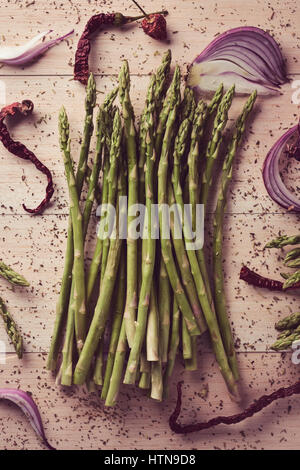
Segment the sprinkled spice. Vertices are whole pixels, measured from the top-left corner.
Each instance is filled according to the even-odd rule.
[[[20,103],[16,102],[1,109],[0,114],[0,140],[6,149],[11,153],[25,160],[30,160],[40,172],[46,175],[48,182],[46,190],[46,195],[43,201],[34,209],[29,209],[23,203],[23,208],[28,212],[32,214],[40,214],[48,204],[54,192],[52,177],[50,170],[38,160],[36,156],[21,143],[12,139],[6,126],[3,120],[8,116],[12,116],[19,114],[26,116],[32,113],[34,105],[30,100],[25,100]]]
[[[300,289],[300,282],[297,282],[292,285],[288,287],[284,288],[284,284],[280,281],[275,280],[264,277],[244,266],[240,270],[240,279],[243,280],[249,284],[260,288],[264,288],[268,289],[272,291],[284,291],[292,289]]]
[[[204,430],[222,424],[230,425],[232,424],[236,424],[252,416],[271,404],[272,402],[282,398],[290,397],[295,394],[300,394],[300,381],[297,381],[296,383],[288,387],[283,387],[275,391],[271,394],[262,396],[242,412],[238,414],[230,416],[219,416],[205,422],[183,425],[177,422],[179,416],[181,411],[182,401],[182,386],[183,382],[179,382],[177,385],[177,401],[175,409],[169,419],[169,424],[172,431],[178,434],[186,434]]]
[[[75,56],[74,79],[79,81],[86,86],[89,75],[89,70],[88,59],[91,47],[90,41],[93,34],[102,29],[106,25],[121,26],[145,17],[145,14],[137,17],[127,17],[120,13],[115,13],[107,14],[101,13],[95,15],[90,18],[86,25],[83,33],[79,40]],[[146,21],[155,16],[161,16],[161,14],[168,14],[164,11],[153,14],[147,15]],[[162,26],[156,26],[157,31]]]

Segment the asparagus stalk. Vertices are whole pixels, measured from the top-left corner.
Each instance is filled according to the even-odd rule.
[[[215,118],[211,138],[206,149],[205,160],[205,165],[203,170],[200,202],[204,205],[204,210],[206,210],[209,192],[212,182],[214,169],[222,140],[222,133],[228,118],[228,111],[231,105],[234,93],[234,86],[232,86],[223,97],[219,105],[218,104],[217,114]],[[213,300],[208,272],[206,262],[204,248],[197,250],[197,257],[200,268],[205,284],[207,293],[211,307],[213,304]],[[215,107],[222,92],[221,88],[216,92],[215,97],[214,104],[211,110]]]
[[[112,125],[115,111],[113,107],[113,104],[118,92],[118,88],[115,88],[106,98],[101,108],[101,111],[103,119],[103,124],[102,131],[103,135],[104,153],[103,171],[102,178],[103,182],[102,187],[102,194],[101,205],[105,206],[107,204],[108,196],[108,184],[109,162],[109,157],[111,142]],[[89,305],[91,297],[95,284],[100,267],[102,257],[103,241],[101,237],[97,237],[96,245],[94,251],[93,257],[90,265],[87,277],[87,305]],[[105,217],[104,213],[99,223],[103,223]]]
[[[220,84],[215,93],[211,101],[208,105],[208,111],[209,115],[213,115],[214,113],[217,109],[222,98],[223,92],[223,84]]]
[[[192,337],[190,336],[186,326],[185,320],[184,320],[183,316],[181,316],[182,332],[182,349],[183,359],[191,359],[192,357],[193,352],[192,347]]]
[[[0,317],[3,319],[5,328],[7,334],[11,340],[18,357],[20,360],[23,356],[23,341],[22,337],[14,320],[11,315],[8,311],[6,306],[3,300],[0,297]]]
[[[297,248],[290,250],[286,255],[284,259],[284,264],[288,265],[287,264],[287,263],[295,259],[299,259],[300,255],[300,247],[297,247]]]
[[[111,377],[108,391],[105,403],[105,406],[113,406],[116,404],[118,396],[122,378],[122,374],[123,372],[127,349],[128,349],[127,342],[125,326],[125,321],[123,319],[118,343],[114,362],[113,369]]]
[[[292,268],[296,268],[300,267],[300,257],[298,258],[296,258],[285,263],[286,266]]]
[[[294,313],[285,317],[275,324],[275,328],[279,331],[285,330],[289,330],[298,327],[300,324],[300,312],[296,312],[298,313]]]
[[[160,346],[161,348],[161,359],[163,363],[167,362],[170,329],[171,309],[171,293],[169,280],[165,265],[163,260],[161,257],[160,262],[159,278],[158,289],[158,310],[160,318],[159,319],[160,329],[159,336],[161,340]]]
[[[169,48],[163,56],[161,65],[157,70],[156,75],[154,95],[155,107],[155,111],[157,118],[159,115],[162,107],[163,99],[165,95],[167,89],[169,73],[170,73],[171,55],[171,51]]]
[[[128,211],[133,205],[138,203],[138,177],[136,139],[136,133],[134,123],[134,115],[129,93],[130,87],[130,80],[128,62],[124,60],[119,76],[119,94],[123,112],[125,137],[128,165]],[[124,316],[127,339],[130,347],[132,347],[135,333],[135,325],[137,306],[137,298],[138,278],[137,274],[138,270],[137,260],[138,250],[138,243],[131,234],[130,225],[135,217],[128,214],[127,258],[127,281],[126,304]]]
[[[115,287],[115,294],[112,296],[116,298],[115,303],[113,310],[114,312],[114,316],[112,324],[110,341],[109,346],[108,354],[105,371],[103,385],[101,393],[101,397],[104,401],[107,396],[114,363],[118,342],[120,335],[126,298],[125,299],[126,289],[126,253],[124,249],[123,249],[120,262],[118,276],[118,282]]]
[[[291,287],[295,284],[299,282],[300,282],[300,269],[293,274],[286,280],[285,281],[283,285],[283,289],[286,289]]]
[[[145,336],[147,321],[147,316],[149,307],[150,295],[152,284],[155,261],[156,249],[156,240],[152,238],[152,229],[154,221],[152,221],[152,205],[154,202],[154,184],[153,186],[154,174],[155,156],[153,143],[154,123],[154,97],[155,77],[153,77],[150,84],[147,95],[147,110],[145,114],[144,126],[147,128],[146,147],[146,160],[145,183],[146,204],[147,216],[147,222],[145,225],[145,236],[143,240],[143,250],[142,279],[139,300],[135,335],[132,343],[131,350],[125,375],[124,383],[134,383],[136,379],[136,375],[138,367],[138,363]],[[126,318],[124,315],[126,325]]]
[[[4,263],[4,262],[0,261],[0,276],[2,277],[12,284],[18,286],[23,286],[27,287],[31,284],[21,275],[16,272],[9,266]]]
[[[194,315],[196,319],[201,333],[206,332],[206,324],[202,312],[189,260],[188,254],[185,248],[185,244],[183,238],[176,238],[175,225],[180,227],[180,223],[176,205],[175,204],[175,199],[171,182],[169,182],[168,189],[168,198],[169,208],[173,207],[174,211],[170,217],[170,227],[172,236],[172,240],[177,262],[178,268],[181,275],[182,283],[184,287]],[[181,144],[183,155],[184,145],[180,138],[186,138],[188,126],[186,126],[189,120],[184,120],[184,132],[179,132],[179,140],[177,137],[175,143],[175,148]],[[183,199],[179,197],[176,202],[180,204],[180,208],[183,209]],[[181,191],[181,186],[175,183],[178,192]]]
[[[72,228],[71,215],[69,215],[69,220],[67,238],[67,243],[64,268],[59,297],[56,306],[56,316],[52,338],[47,363],[47,369],[52,371],[56,369],[62,331],[68,309],[72,278],[72,272],[74,256],[73,233]],[[85,106],[86,112],[82,144],[76,177],[76,186],[79,198],[82,190],[84,179],[84,170],[86,167],[91,137],[93,130],[93,112],[96,102],[96,84],[93,75],[90,74],[87,86]]]
[[[156,295],[155,291],[152,284],[149,308],[148,320],[146,338],[146,343],[147,359],[149,362],[158,361],[159,359],[159,323],[157,302]]]
[[[100,293],[88,334],[74,372],[74,383],[79,385],[84,383],[87,377],[88,372],[90,368],[93,356],[102,337],[105,329],[110,309],[110,304],[116,279],[117,272],[121,253],[122,241],[119,237],[119,205],[117,205],[116,222],[116,234],[115,238],[111,239],[105,274],[101,284],[101,288]],[[116,112],[114,118],[112,140],[111,152],[115,152],[118,160],[121,152],[121,122],[119,112]],[[118,190],[118,196],[125,195],[124,178],[124,172],[120,171]]]
[[[174,128],[177,115],[177,111],[180,99],[180,69],[176,67],[171,85],[167,96],[165,100],[161,114],[167,112],[166,102],[170,102],[166,124],[161,153],[158,171],[158,202],[161,208],[168,202],[167,195],[168,159],[169,154],[174,133]],[[173,255],[171,241],[165,237],[164,231],[168,224],[168,220],[166,220],[166,215],[164,211],[160,209],[159,214],[159,218],[161,237],[161,249],[166,268],[172,288],[179,306],[186,320],[188,329],[191,335],[196,335],[200,334],[200,330],[196,322],[193,312],[187,299],[182,285],[180,281],[177,269]]]
[[[221,179],[221,183],[214,218],[213,247],[213,262],[214,282],[215,304],[216,312],[226,353],[228,357],[229,363],[236,380],[239,379],[238,367],[233,338],[230,323],[228,318],[227,311],[224,288],[224,280],[222,262],[223,262],[222,255],[223,232],[224,220],[224,215],[226,207],[228,190],[232,177],[232,165],[245,130],[245,123],[252,109],[258,92],[254,91],[249,98],[246,103],[241,114],[236,121],[236,128],[228,149],[227,154],[224,161]]]
[[[187,253],[191,267],[192,272],[202,310],[210,333],[212,344],[218,364],[232,398],[238,401],[239,397],[236,382],[229,365],[227,356],[225,351],[214,308],[210,301],[198,262],[195,250],[187,249]],[[183,144],[187,125],[186,121],[182,121],[175,141],[174,150],[174,162],[172,180],[176,202],[183,212],[184,207],[180,182],[180,159],[183,154]],[[184,218],[183,225],[183,231],[186,244],[192,238],[190,225]]]
[[[176,356],[179,344],[179,334],[180,316],[180,312],[175,296],[173,302],[172,323],[170,343],[170,347],[169,349],[167,366],[164,373],[163,384],[163,394],[164,398],[168,398],[169,386],[169,381],[172,375],[175,366]]]
[[[297,235],[289,236],[286,235],[277,237],[277,238],[272,240],[265,245],[265,248],[282,248],[289,245],[295,245],[299,243],[300,243],[300,236],[298,233]]]
[[[74,248],[74,264],[73,268],[74,286],[74,294],[71,300],[74,309],[76,342],[79,353],[81,351],[85,340],[86,332],[86,303],[85,283],[84,260],[84,245],[82,221],[82,216],[79,205],[79,201],[77,188],[70,153],[69,124],[65,109],[62,108],[59,115],[59,123],[60,145],[63,156],[66,176],[69,190],[70,204],[70,209],[72,221]]]
[[[270,348],[275,351],[280,351],[285,350],[292,346],[292,342],[300,340],[300,326],[296,327],[291,334],[287,336],[279,338],[274,344],[272,344]]]

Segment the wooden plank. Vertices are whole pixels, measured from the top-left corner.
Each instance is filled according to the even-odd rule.
[[[279,253],[275,250],[263,250],[264,244],[277,235],[282,229],[282,214],[236,214],[226,216],[225,223],[224,266],[226,290],[226,296],[237,342],[241,351],[266,351],[276,338],[274,323],[281,317],[298,310],[299,296],[292,292],[282,294],[256,289],[239,280],[239,273],[242,265],[246,264],[264,275],[280,279],[280,271],[283,270],[282,259],[285,251]],[[0,250],[6,262],[25,275],[32,285],[28,290],[17,288],[11,289],[7,282],[1,280],[0,289],[0,296],[6,299],[25,336],[26,350],[30,352],[39,351],[48,351],[50,338],[54,321],[55,309],[63,269],[67,224],[67,216],[44,216],[35,218],[33,224],[31,216],[2,216],[3,229],[0,241]],[[284,220],[284,233],[293,233],[300,218],[288,213]],[[90,238],[87,247],[87,255],[91,256],[94,244],[96,221],[91,224]],[[8,344],[3,326],[0,321],[0,339],[5,341],[9,351],[14,351]],[[209,342],[203,341],[204,350],[210,350]],[[207,246],[210,241],[209,228],[207,226]]]
[[[180,380],[184,379],[182,416],[179,421],[186,423],[206,420],[214,416],[237,413],[241,408],[229,400],[224,384],[211,354],[202,354],[201,372],[187,373],[179,362],[170,389],[170,398],[164,403],[157,403],[147,398],[143,391],[123,385],[117,406],[111,409],[105,408],[97,395],[88,393],[75,387],[67,390],[55,385],[54,380],[45,368],[45,356],[34,354],[27,354],[22,364],[12,354],[5,365],[0,365],[0,374],[6,378],[3,386],[16,386],[30,392],[39,405],[47,436],[50,442],[59,449],[92,449],[97,450],[132,449],[159,450],[168,449],[221,449],[225,450],[266,449],[298,449],[298,419],[299,399],[295,398],[282,400],[271,405],[258,415],[235,426],[222,426],[209,430],[185,436],[172,434],[168,425],[168,419],[175,406],[176,394],[175,384]],[[291,364],[291,355],[247,353],[238,356],[241,367],[244,400],[242,407],[246,406],[263,394],[270,393],[279,387],[288,385],[298,379],[298,366]],[[2,449],[41,449],[42,447],[26,419],[17,408],[0,401],[0,445]],[[201,398],[200,392],[208,384],[208,394],[206,399]]]
[[[13,136],[29,147],[53,172],[55,187],[53,203],[44,214],[68,214],[67,204],[66,184],[63,167],[63,163],[58,144],[57,118],[60,106],[64,103],[69,116],[71,131],[73,156],[76,161],[79,153],[79,143],[82,133],[84,105],[84,88],[65,77],[41,77],[27,78],[13,77],[14,88],[9,87],[10,79],[5,79],[7,86],[7,103],[29,98],[35,102],[34,114],[15,125],[9,124]],[[258,98],[254,114],[249,122],[249,131],[243,143],[243,148],[239,153],[234,168],[234,181],[231,187],[229,204],[227,210],[231,212],[284,212],[280,207],[271,201],[264,187],[261,174],[262,166],[267,152],[280,136],[297,121],[296,106],[291,101],[291,94],[288,88],[286,94],[271,98]],[[21,204],[25,202],[30,207],[35,207],[44,196],[45,184],[45,177],[38,172],[32,164],[16,158],[0,145],[0,210],[2,214],[24,214]],[[145,91],[149,80],[148,77],[132,77],[132,99],[137,118],[141,115],[145,99]],[[292,188],[296,188],[297,174],[300,163],[293,161],[282,165],[285,170],[285,180]],[[97,78],[97,87],[102,93],[98,96],[99,104],[104,98],[104,94],[111,90],[117,82],[115,77]],[[229,115],[228,130],[230,135],[236,119],[245,101],[245,97],[236,97]],[[91,149],[95,149],[95,138],[93,138]],[[210,206],[210,211],[215,206]]]
[[[179,5],[171,0],[165,0],[164,5],[169,11],[168,21],[169,39],[166,43],[161,43],[146,36],[138,25],[129,25],[121,30],[111,29],[99,34],[93,42],[91,57],[92,68],[95,73],[114,74],[118,73],[120,61],[125,57],[130,60],[132,72],[136,74],[148,74],[159,64],[159,54],[168,47],[172,48],[174,58],[178,63],[188,65],[216,35],[230,28],[247,25],[257,26],[268,30],[280,44],[287,62],[289,73],[300,73],[297,57],[299,40],[299,23],[300,15],[298,1],[288,0],[283,3],[278,0],[271,3],[267,0],[251,0],[243,3],[242,8],[240,0],[219,0],[208,2],[196,2],[192,0],[181,1]],[[65,74],[69,75],[73,73],[72,65],[78,40],[88,19],[95,13],[120,11],[128,15],[139,14],[137,8],[129,2],[113,0],[107,4],[85,0],[78,2],[65,1],[60,3],[37,0],[33,3],[28,0],[18,1],[12,5],[4,0],[0,0],[0,15],[2,40],[7,44],[20,44],[25,38],[29,39],[39,32],[54,29],[56,35],[64,34],[75,27],[75,33],[67,42],[48,52],[43,59],[32,65],[19,69],[6,66],[0,71],[2,76],[9,75],[42,75]],[[155,11],[160,10],[162,6],[160,0],[147,1],[147,9]]]

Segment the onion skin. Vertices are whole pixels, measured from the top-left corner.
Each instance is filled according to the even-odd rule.
[[[286,75],[284,60],[278,45],[274,39],[265,31],[259,28],[253,27],[239,27],[227,31],[221,34],[210,43],[194,61],[189,69],[188,81],[188,85],[194,88],[198,88],[202,91],[214,91],[220,83],[224,83],[225,90],[234,84],[236,85],[236,91],[241,94],[250,93],[255,89],[261,94],[270,94],[279,93],[281,85],[289,81]]]
[[[288,190],[281,178],[279,170],[279,160],[282,154],[282,152],[286,150],[288,142],[292,136],[298,132],[298,124],[287,131],[273,146],[268,153],[264,162],[262,174],[263,176],[264,183],[268,193],[272,199],[282,207],[290,211],[300,212],[300,200],[296,198],[292,192]]]
[[[33,61],[40,56],[45,53],[48,49],[52,47],[72,34],[73,34],[74,30],[73,30],[68,33],[60,37],[38,44],[36,44],[29,48],[29,46],[35,42],[35,38],[28,43],[28,48],[24,52],[20,53],[18,51],[18,47],[14,48],[16,52],[14,56],[9,58],[5,58],[3,54],[1,57],[1,46],[0,49],[0,62],[7,65],[16,66],[22,66],[27,64]],[[52,32],[52,30],[45,33],[42,33],[44,37],[48,34]],[[37,39],[41,37],[41,35],[37,35]],[[22,49],[26,48],[26,44]]]

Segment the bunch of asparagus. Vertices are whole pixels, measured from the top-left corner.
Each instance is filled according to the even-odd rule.
[[[197,370],[197,337],[208,330],[219,367],[232,397],[238,399],[238,369],[233,340],[225,304],[222,265],[223,218],[234,158],[245,129],[245,123],[256,99],[256,92],[249,97],[239,118],[224,159],[219,196],[214,219],[214,276],[211,284],[201,243],[196,249],[187,249],[196,229],[197,209],[199,203],[207,204],[211,188],[215,183],[215,163],[221,156],[220,147],[234,93],[234,86],[224,95],[222,85],[216,92],[211,102],[207,104],[201,99],[197,104],[192,90],[186,87],[182,98],[180,69],[176,66],[172,79],[169,79],[171,55],[169,50],[164,56],[160,67],[150,80],[144,109],[137,127],[130,97],[130,79],[128,63],[124,61],[120,72],[118,89],[113,91],[99,108],[96,124],[97,142],[92,170],[88,170],[88,158],[96,97],[95,79],[90,75],[87,87],[85,123],[79,161],[76,174],[70,152],[69,122],[64,107],[59,114],[60,144],[63,156],[70,197],[70,211],[66,259],[47,368],[56,371],[64,328],[65,334],[58,377],[62,385],[85,384],[91,389],[101,386],[101,397],[109,407],[116,403],[121,383],[134,384],[149,391],[150,396],[159,401],[166,397],[177,353],[181,348],[186,370]],[[99,230],[93,257],[89,266],[85,266],[84,259],[85,240],[93,203],[99,191],[99,173],[101,181],[101,205],[109,204],[106,215],[101,210]],[[180,211],[172,210],[170,220],[163,208],[176,202],[178,209],[189,203],[191,207],[191,217],[183,222],[183,237],[176,237]],[[112,238],[99,236],[109,227],[111,207],[115,207],[117,214],[128,214],[126,228],[119,225],[123,218],[116,217]],[[139,218],[129,209],[138,203],[144,204],[147,210],[145,219]],[[82,187],[88,174],[88,197],[81,202]],[[137,238],[131,227],[139,225],[143,237]],[[152,204],[159,204],[158,219],[153,215]],[[121,111],[113,103],[118,93]],[[120,196],[127,196],[127,208],[122,204]],[[164,236],[170,226],[171,237]],[[153,234],[157,231],[160,235],[159,240]]]

